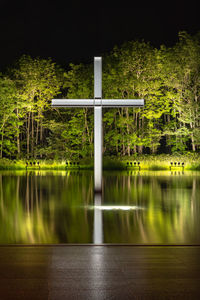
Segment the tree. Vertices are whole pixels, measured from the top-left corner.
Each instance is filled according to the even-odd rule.
[[[121,47],[115,47],[111,52],[104,56],[103,65],[103,98],[112,99],[132,99],[145,98],[145,108],[117,108],[103,110],[104,151],[105,155],[132,156],[138,153],[183,152],[190,150],[199,152],[200,146],[200,35],[191,36],[185,32],[180,32],[177,44],[170,48],[162,46],[157,50],[148,43],[136,41],[125,42]],[[65,72],[50,59],[32,58],[26,55],[20,58],[13,69],[6,75],[0,77],[0,157],[23,157],[32,158],[36,157],[66,159],[93,157],[93,150],[94,128],[93,129],[94,114],[93,109],[52,109],[50,105],[51,99],[55,97],[76,99],[83,98],[93,99],[93,64],[70,64],[70,69]]]
[[[200,69],[200,43],[196,36],[192,37],[185,32],[179,32],[179,41],[173,48],[167,49],[163,46],[161,50],[162,58],[162,71],[166,93],[166,98],[171,99],[170,116],[168,119],[168,124],[170,128],[171,126],[170,122],[172,121],[174,125],[171,132],[167,127],[166,135],[173,136],[173,135],[180,136],[179,143],[183,144],[177,148],[186,149],[188,138],[191,140],[192,149],[194,152],[197,148],[196,139],[196,133],[199,129],[200,111],[200,100],[199,96],[200,88],[200,79],[199,75]],[[169,138],[168,141],[176,149],[177,138],[175,139]]]
[[[123,155],[128,154],[129,156],[133,153],[137,151],[141,153],[144,151],[144,147],[148,148],[152,148],[152,152],[155,152],[162,134],[160,123],[156,120],[160,119],[166,110],[166,104],[162,96],[162,81],[160,77],[160,66],[158,62],[158,58],[157,51],[147,43],[141,42],[129,42],[120,47],[115,47],[110,57],[107,57],[106,64],[106,70],[104,76],[105,83],[104,86],[106,98],[114,97],[117,98],[145,98],[145,107],[142,109],[127,109],[123,108],[118,110],[121,121],[114,122],[122,125],[118,130],[121,135],[121,140],[120,142]],[[109,116],[108,112],[105,113]]]
[[[37,155],[37,151],[38,145],[42,146],[44,145],[43,136],[44,130],[43,126],[44,112],[50,109],[50,105],[51,99],[59,93],[63,82],[62,74],[62,70],[50,59],[44,59],[36,58],[34,59],[29,56],[23,55],[19,60],[16,65],[15,69],[11,71],[12,76],[16,83],[17,91],[18,102],[21,103],[23,102],[22,109],[22,115],[24,119],[24,131],[23,133],[26,137],[26,145],[27,157],[31,156],[34,157]]]
[[[12,80],[7,77],[0,75],[0,131],[0,158],[4,157],[3,156],[3,153],[9,156],[10,157],[16,154],[16,143],[15,139],[18,133],[18,125],[19,125],[15,112],[17,106],[16,95],[16,88],[15,84]]]

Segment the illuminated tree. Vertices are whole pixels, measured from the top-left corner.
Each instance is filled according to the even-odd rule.
[[[13,77],[16,83],[17,89],[17,96],[19,102],[23,102],[24,124],[24,130],[23,134],[26,135],[26,145],[27,157],[32,156],[33,158],[36,154],[34,150],[38,145],[43,146],[43,138],[44,128],[43,124],[44,114],[45,111],[50,108],[51,99],[59,93],[62,83],[62,79],[61,72],[55,64],[50,60],[36,58],[34,59],[29,56],[22,56],[17,63],[16,68],[12,72]]]
[[[186,142],[190,139],[193,152],[197,149],[197,144],[199,144],[198,134],[200,123],[199,125],[200,113],[200,79],[199,75],[200,67],[200,46],[199,39],[190,36],[184,32],[179,33],[180,41],[171,49],[162,48],[161,51],[163,68],[162,73],[166,90],[165,93],[165,98],[171,101],[170,111],[167,117],[166,134],[169,135],[168,143],[174,144],[174,149],[180,150],[180,148],[184,149],[188,148]]]
[[[15,84],[13,81],[6,77],[0,76],[0,158],[4,157],[3,156],[3,153],[8,155],[10,157],[14,155],[16,155],[16,151],[17,151],[15,138],[18,136],[18,126],[19,124],[15,112],[17,103],[16,98],[16,89]]]
[[[115,47],[112,52],[104,55],[103,72],[103,98],[112,99],[145,98],[145,108],[120,108],[103,110],[104,149],[105,155],[130,156],[140,154],[165,152],[169,153],[174,152],[199,151],[200,146],[200,34],[191,36],[185,32],[179,32],[179,40],[175,46],[168,48],[163,45],[157,50],[148,43],[135,41],[127,42],[121,46]],[[13,69],[5,75],[0,75],[0,157],[22,157],[33,158],[37,157],[67,159],[93,157],[93,141],[94,137],[93,126],[93,111],[85,108],[78,110],[71,109],[63,110],[52,109],[50,105],[51,99],[59,95],[59,98],[93,99],[93,64],[70,64],[68,71],[62,69],[49,59],[32,58],[25,55],[20,58]]]

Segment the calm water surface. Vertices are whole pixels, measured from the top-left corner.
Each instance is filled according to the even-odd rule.
[[[170,172],[166,171],[144,172],[104,172],[104,187],[102,196],[93,194],[93,172],[60,171],[48,172],[44,171],[16,172],[1,171],[0,176],[0,243],[24,244],[32,243],[112,243],[159,244],[200,244],[200,172]]]

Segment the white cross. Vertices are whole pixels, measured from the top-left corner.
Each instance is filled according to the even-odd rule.
[[[102,107],[140,107],[144,106],[144,99],[102,99],[102,57],[94,57],[94,99],[52,99],[52,107],[90,107],[94,108],[94,186],[95,192],[102,192]]]

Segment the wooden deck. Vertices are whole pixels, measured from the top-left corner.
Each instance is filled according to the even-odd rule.
[[[190,246],[155,247],[143,246],[139,247],[129,246],[78,246],[0,246],[0,300],[9,299],[15,300],[22,299],[31,300],[44,299],[74,299],[94,300],[111,299],[145,299],[149,300],[168,299],[200,299],[200,247]]]

